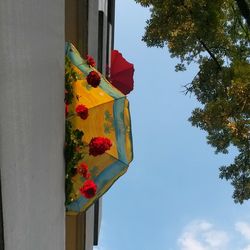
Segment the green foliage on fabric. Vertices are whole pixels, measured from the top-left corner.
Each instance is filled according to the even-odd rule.
[[[76,81],[77,79],[77,74],[73,69],[71,65],[71,63],[68,57],[66,55],[65,60],[65,103],[69,104],[71,103],[74,96],[73,95],[73,90],[72,83]]]
[[[66,133],[65,142],[65,147],[64,151],[66,170],[65,176],[66,176],[65,188],[66,200],[66,205],[73,201],[71,196],[72,192],[72,177],[76,175],[77,171],[77,164],[84,158],[83,154],[79,152],[79,149],[84,146],[83,143],[83,132],[79,130],[73,130],[70,122],[66,120],[65,135]]]
[[[184,71],[190,63],[198,63],[199,71],[191,83],[186,84],[186,93],[193,93],[202,106],[195,109],[189,119],[192,125],[206,131],[208,143],[214,147],[217,153],[228,153],[229,146],[233,145],[238,149],[239,154],[231,165],[220,167],[220,177],[230,181],[234,188],[233,199],[237,202],[241,203],[250,198],[250,62],[250,35],[249,24],[250,2],[242,0],[235,1],[231,0],[134,0],[145,7],[150,7],[151,17],[146,23],[145,33],[142,39],[149,46],[163,47],[167,46],[172,57],[179,58],[180,62],[176,66],[176,71]],[[242,5],[248,8],[243,12]]]
[[[85,157],[80,149],[84,146],[83,141],[84,132],[78,129],[74,130],[70,121],[71,120],[66,118],[65,125],[65,144],[64,148],[65,168],[65,204],[68,205],[75,197],[71,197],[73,188],[72,177],[76,175],[77,171],[77,163]],[[73,68],[71,63],[67,56],[65,59],[65,103],[69,105],[72,103],[74,97],[72,84],[77,80],[77,75]]]

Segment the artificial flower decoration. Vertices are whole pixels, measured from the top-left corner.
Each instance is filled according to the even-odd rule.
[[[97,156],[100,155],[104,154],[106,151],[110,149],[112,145],[111,141],[107,138],[103,137],[94,137],[96,138],[92,138],[89,144],[89,155]]]
[[[90,178],[90,174],[88,169],[88,165],[85,163],[83,162],[79,164],[77,168],[77,173],[86,179],[89,179]]]
[[[87,76],[87,78],[86,78],[89,85],[90,85],[95,88],[98,87],[101,81],[100,75],[95,71],[91,71]]]
[[[97,185],[91,180],[86,180],[83,185],[80,189],[79,192],[80,190],[81,195],[82,195],[86,198],[88,199],[93,198],[96,194],[97,189]]]
[[[88,109],[85,105],[81,104],[77,106],[75,110],[77,114],[80,118],[84,120],[87,119],[88,115]]]
[[[86,61],[89,66],[95,67],[96,65],[95,61],[93,57],[89,55],[86,56]]]

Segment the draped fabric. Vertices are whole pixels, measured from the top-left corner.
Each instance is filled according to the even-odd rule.
[[[110,76],[110,80],[113,86],[114,86],[118,89],[124,94],[128,94],[133,90],[134,86],[134,78],[133,80],[134,74],[134,65],[126,60],[121,53],[117,50],[112,50],[111,55],[111,61]]]
[[[97,186],[97,193],[92,199],[86,199],[80,194],[79,189],[84,181],[80,175],[75,175],[72,180],[73,182],[73,189],[72,193],[73,201],[66,207],[68,213],[74,213],[84,211],[109,189],[118,178],[125,173],[133,157],[131,129],[129,107],[129,103],[125,95],[114,87],[102,76],[100,85],[96,88],[90,86],[85,78],[92,70],[96,71],[93,67],[89,66],[86,62],[79,54],[72,44],[66,43],[66,54],[72,63],[73,67],[77,74],[77,81],[74,82],[73,87],[74,96],[73,103],[69,105],[69,112],[74,112],[77,105],[82,104],[88,108],[89,114],[87,119],[83,120],[78,116],[74,116],[71,120],[74,129],[78,129],[84,132],[83,138],[85,146],[82,153],[84,154],[84,161],[89,167],[89,171],[93,180]],[[112,148],[103,154],[98,156],[93,156],[88,154],[88,145],[93,137],[107,137],[112,143]]]

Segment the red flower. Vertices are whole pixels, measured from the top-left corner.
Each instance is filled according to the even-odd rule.
[[[80,118],[84,120],[87,119],[88,115],[88,108],[84,105],[81,104],[77,106],[75,110],[77,114]]]
[[[77,173],[86,179],[90,178],[90,173],[88,171],[88,165],[82,162],[82,163],[79,164],[77,168]]]
[[[88,75],[86,79],[87,79],[88,84],[91,85],[91,86],[96,88],[98,85],[99,87],[99,85],[101,81],[100,75],[95,71],[91,71]]]
[[[94,58],[92,56],[88,55],[86,57],[87,64],[90,66],[95,67],[96,64]]]
[[[65,116],[67,116],[69,111],[69,105],[67,104],[65,104]]]
[[[97,189],[97,185],[91,180],[86,180],[81,188],[79,189],[81,194],[86,198],[89,199],[95,196],[96,194]]]
[[[91,155],[95,156],[100,155],[104,153],[105,153],[105,151],[110,149],[112,145],[111,141],[107,138],[103,137],[94,137],[96,138],[92,138],[89,144],[89,155]]]

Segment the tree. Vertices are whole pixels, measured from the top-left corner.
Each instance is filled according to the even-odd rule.
[[[230,145],[237,147],[239,153],[232,164],[220,167],[220,177],[230,181],[234,188],[233,199],[237,202],[242,203],[250,198],[250,61],[250,4],[248,0],[134,0],[145,7],[150,7],[151,17],[146,23],[145,33],[142,39],[149,46],[163,47],[167,46],[172,57],[180,58],[180,62],[176,66],[176,71],[184,71],[191,62],[199,64],[199,71],[192,81],[185,86],[186,93],[194,94],[201,104],[201,108],[196,108],[189,119],[193,126],[199,127],[207,132],[207,142],[215,148],[217,153],[227,153]]]

